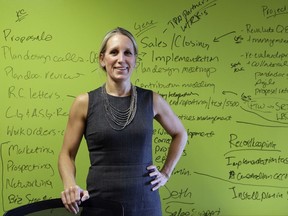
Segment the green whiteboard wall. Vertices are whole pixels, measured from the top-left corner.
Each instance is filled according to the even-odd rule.
[[[0,214],[14,207],[39,200],[59,197],[62,187],[57,168],[57,160],[70,106],[75,96],[96,88],[105,81],[105,73],[99,69],[97,61],[98,48],[105,33],[115,27],[119,26],[129,29],[136,37],[140,51],[136,70],[133,75],[133,83],[141,87],[148,88],[160,93],[168,102],[186,127],[189,139],[182,157],[167,185],[160,189],[164,216],[245,215],[288,215],[288,56],[288,0],[210,0],[146,1],[40,0],[0,0],[0,102],[1,203]],[[170,140],[166,133],[155,123],[153,142],[153,153],[155,164],[161,167],[166,155]],[[83,140],[77,159],[77,177],[79,185],[84,187],[89,164],[85,140]]]

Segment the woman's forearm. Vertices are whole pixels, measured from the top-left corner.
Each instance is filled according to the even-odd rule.
[[[182,131],[182,132],[172,137],[172,139],[168,152],[167,157],[164,164],[162,169],[161,170],[164,174],[170,177],[183,152],[184,149],[187,141],[187,135],[186,131]]]
[[[63,154],[61,154],[59,155],[58,166],[59,172],[65,189],[76,185],[76,180],[75,178],[76,174],[76,170],[75,161],[68,156]]]

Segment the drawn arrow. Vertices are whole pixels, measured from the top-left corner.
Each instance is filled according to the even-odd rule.
[[[219,42],[219,39],[224,37],[228,35],[236,33],[236,31],[232,31],[232,32],[227,33],[218,37],[214,37],[213,43],[214,42]]]

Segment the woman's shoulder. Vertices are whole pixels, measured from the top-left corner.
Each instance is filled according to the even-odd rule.
[[[88,106],[89,98],[88,93],[83,93],[79,95],[75,98],[73,105],[79,108],[82,108],[80,107],[84,108]]]
[[[101,92],[101,88],[103,87],[98,87],[98,88],[91,90],[88,92],[88,97],[90,95],[94,95]]]
[[[149,89],[144,88],[137,86],[136,85],[137,92],[144,93],[151,93],[149,94],[153,93],[153,91]]]
[[[163,99],[161,95],[158,93],[150,89],[143,88],[138,86],[136,86],[137,88],[137,93],[138,91],[141,95],[141,93],[145,95],[146,94],[150,95],[153,99],[154,102],[158,101],[159,99]]]

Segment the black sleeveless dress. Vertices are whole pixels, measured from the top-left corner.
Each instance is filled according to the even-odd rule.
[[[87,189],[90,195],[121,202],[124,207],[125,216],[161,216],[161,205],[158,191],[152,191],[151,179],[146,167],[152,164],[152,145],[153,123],[153,95],[152,91],[136,87],[137,91],[137,111],[133,121],[122,130],[118,131],[111,128],[105,116],[104,101],[100,88],[93,91],[89,92],[89,103],[85,136],[89,151],[91,164],[87,178]],[[129,107],[131,97],[116,97],[108,94],[109,102],[119,109],[123,110]]]

